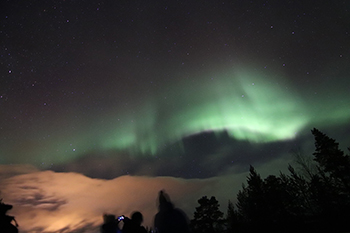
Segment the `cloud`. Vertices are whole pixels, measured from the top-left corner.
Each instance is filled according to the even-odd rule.
[[[266,163],[274,159],[288,157],[288,152],[295,148],[296,142],[302,144],[304,137],[294,140],[264,143],[254,143],[244,140],[235,140],[230,137],[225,130],[222,132],[207,132],[189,136],[172,145],[168,145],[163,151],[156,155],[134,155],[124,152],[112,151],[96,151],[93,153],[87,153],[72,161],[54,165],[50,168],[57,172],[77,172],[93,178],[111,179],[123,175],[146,176],[168,176],[189,179],[197,178],[204,179],[217,176],[228,171],[232,171],[231,167],[234,166],[238,173],[246,171],[250,164],[255,164]],[[308,139],[310,139],[310,135],[307,135]]]
[[[15,216],[19,224],[21,232],[28,232],[36,230],[43,232],[54,232],[58,231],[63,232],[69,232],[88,227],[97,229],[102,222],[102,213],[108,213],[130,215],[131,211],[140,210],[145,216],[145,225],[151,226],[153,221],[153,217],[157,211],[156,198],[159,190],[164,189],[169,193],[176,206],[181,208],[188,213],[193,212],[193,206],[197,199],[210,187],[214,187],[218,183],[217,179],[197,180],[199,179],[189,180],[166,177],[145,177],[123,176],[111,180],[93,179],[77,173],[60,173],[49,171],[41,171],[18,175],[5,179],[0,182],[0,188],[5,203],[13,204],[14,208],[10,214]]]
[[[157,212],[156,200],[159,190],[165,189],[176,206],[184,211],[191,220],[196,206],[198,206],[197,200],[203,196],[215,196],[219,201],[222,211],[226,212],[228,199],[235,202],[237,193],[241,188],[241,184],[245,182],[248,171],[248,166],[243,172],[241,167],[232,167],[224,172],[220,176],[204,179],[188,179],[169,177],[121,176],[110,180],[90,178],[81,174],[71,172],[67,173],[48,171],[36,171],[25,166],[22,172],[18,171],[19,167],[2,165],[0,169],[0,174],[14,174],[0,181],[1,196],[5,202],[14,206],[9,214],[15,216],[19,224],[21,233],[32,232],[59,232],[63,233],[74,232],[97,232],[102,222],[102,214],[107,213],[130,216],[131,212],[137,210],[144,214],[144,226],[152,226],[154,216]],[[287,168],[284,158],[278,158],[267,163],[257,164],[256,169],[263,177],[273,173],[278,174],[281,167]]]

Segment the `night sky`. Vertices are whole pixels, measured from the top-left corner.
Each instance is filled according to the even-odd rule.
[[[343,150],[350,144],[350,2],[346,1],[160,1],[31,1],[8,0],[1,3],[0,104],[0,196],[14,207],[12,214],[17,216],[21,232],[40,231],[87,232],[101,224],[103,212],[129,215],[134,210],[141,210],[145,216],[145,225],[151,226],[156,209],[156,197],[159,190],[165,188],[176,205],[184,209],[192,219],[197,199],[205,195],[216,195],[224,211],[229,199],[234,201],[251,163],[263,176],[285,170],[293,160],[292,150],[310,156],[313,151],[313,138],[309,130],[315,127],[338,141]],[[33,213],[30,219],[25,213]]]

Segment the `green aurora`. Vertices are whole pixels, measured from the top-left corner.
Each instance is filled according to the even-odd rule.
[[[210,77],[195,83],[178,84],[178,87],[167,93],[166,97],[159,97],[153,100],[148,100],[146,107],[132,116],[125,116],[124,119],[131,119],[121,128],[116,128],[112,137],[101,146],[106,149],[126,149],[130,148],[136,152],[155,154],[161,144],[178,141],[183,137],[205,131],[221,131],[226,130],[233,138],[241,140],[247,140],[258,143],[289,139],[293,138],[298,131],[307,124],[309,118],[304,113],[306,109],[299,98],[286,91],[284,86],[278,83],[268,82],[257,76],[247,74],[243,75],[231,74],[211,79]]]
[[[160,150],[164,144],[175,143],[187,136],[207,131],[227,131],[230,136],[238,140],[247,140],[254,143],[262,143],[292,139],[304,128],[314,124],[335,122],[340,125],[350,119],[350,109],[343,104],[337,104],[332,100],[308,103],[307,96],[302,96],[280,77],[275,79],[250,72],[231,72],[218,75],[209,75],[196,81],[185,81],[169,85],[173,88],[153,96],[145,95],[142,103],[130,103],[128,110],[109,114],[109,118],[103,118],[104,125],[98,124],[86,133],[87,137],[79,135],[80,141],[76,141],[71,147],[69,158],[77,156],[90,150],[105,150],[126,151],[133,154],[154,155]],[[61,155],[54,160],[59,160]],[[87,145],[89,141],[93,142]]]
[[[302,130],[320,125],[338,125],[346,123],[350,118],[350,108],[346,107],[348,95],[345,91],[330,90],[338,95],[331,98],[327,95],[315,98],[313,92],[304,87],[303,92],[297,91],[282,75],[276,76],[244,71],[231,72],[212,73],[193,79],[184,79],[180,82],[166,84],[155,94],[149,94],[144,90],[139,93],[139,99],[132,95],[127,105],[121,106],[108,107],[105,114],[93,114],[87,117],[75,111],[68,115],[50,121],[40,130],[28,135],[27,139],[22,142],[20,146],[14,146],[7,154],[28,154],[34,163],[40,163],[43,167],[47,167],[54,163],[64,163],[92,153],[103,156],[103,151],[114,151],[118,154],[131,154],[135,156],[157,155],[166,145],[176,143],[180,144],[183,137],[208,131],[217,132],[225,131],[233,138],[237,140],[246,140],[252,143],[263,143],[287,140],[295,138]],[[22,161],[21,156],[8,156],[6,163]]]

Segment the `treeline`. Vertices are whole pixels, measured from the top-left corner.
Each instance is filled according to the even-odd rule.
[[[299,155],[297,157],[297,163],[301,166],[297,169],[290,165],[288,175],[281,172],[279,176],[271,175],[263,179],[251,165],[247,181],[237,195],[237,201],[236,205],[229,202],[226,216],[219,209],[219,204],[215,197],[208,198],[204,197],[198,200],[199,205],[194,213],[194,217],[191,221],[191,228],[193,233],[217,233],[221,232],[238,233],[268,232],[273,233],[306,232],[310,233],[317,232],[350,232],[350,161],[349,156],[339,149],[339,144],[333,139],[314,128],[311,132],[315,139],[315,151],[311,160]]]

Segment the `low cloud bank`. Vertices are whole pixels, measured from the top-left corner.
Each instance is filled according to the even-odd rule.
[[[58,232],[62,233],[75,232],[97,232],[102,222],[102,215],[106,213],[129,216],[132,212],[137,210],[142,212],[144,216],[144,225],[152,228],[154,216],[157,212],[157,200],[158,192],[163,189],[168,193],[175,206],[182,209],[187,214],[189,218],[193,218],[193,212],[198,205],[197,200],[204,195],[217,197],[221,206],[222,211],[226,213],[228,200],[235,201],[236,195],[242,184],[246,179],[248,168],[246,172],[240,173],[233,169],[216,177],[205,179],[188,179],[168,177],[122,176],[111,180],[97,179],[90,178],[78,173],[61,173],[50,171],[39,171],[32,167],[24,165],[1,165],[0,170],[0,195],[4,202],[15,206],[8,214],[15,216],[20,226],[19,229],[21,233],[40,232]],[[285,160],[281,159],[273,161],[268,164],[257,165],[257,171],[261,170],[262,177],[266,171],[278,173],[278,167],[285,165]]]
[[[0,184],[1,196],[5,203],[12,204],[14,207],[9,214],[15,216],[19,224],[21,232],[88,232],[96,231],[102,222],[102,213],[108,213],[119,215],[130,215],[132,211],[139,210],[144,214],[144,225],[148,226],[152,226],[153,218],[157,211],[156,201],[159,190],[164,189],[168,192],[171,198],[177,207],[181,208],[189,214],[193,213],[193,209],[197,199],[206,193],[209,187],[215,187],[218,183],[217,179],[195,180],[187,180],[168,177],[143,177],[123,176],[111,180],[93,179],[77,173],[57,173],[50,171],[36,171],[25,174],[16,175],[1,180]],[[8,173],[9,167],[2,166],[0,173]]]

